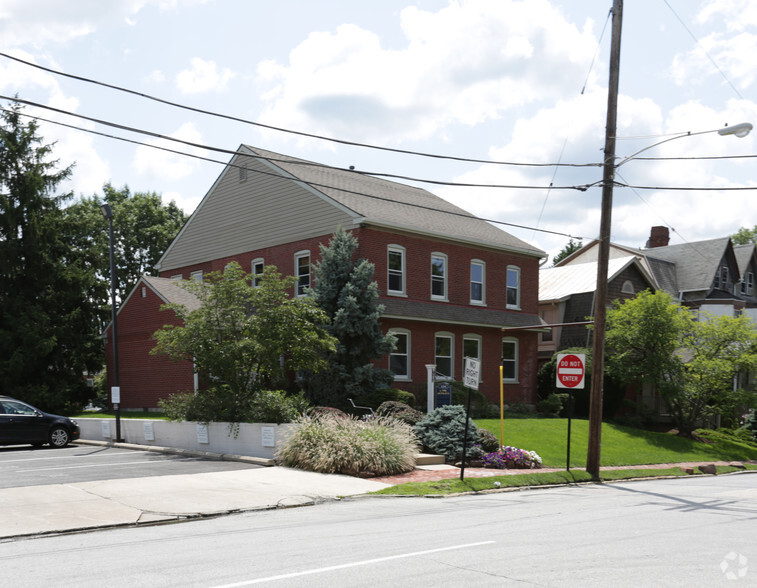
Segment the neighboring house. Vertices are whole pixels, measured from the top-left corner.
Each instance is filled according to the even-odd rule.
[[[255,275],[266,265],[275,265],[283,275],[295,275],[299,280],[295,295],[304,295],[311,282],[313,264],[319,260],[321,244],[325,245],[339,226],[351,231],[359,243],[356,255],[373,262],[384,311],[381,328],[397,336],[396,352],[376,363],[395,372],[394,386],[425,395],[428,365],[435,365],[438,378],[461,380],[465,355],[482,359],[481,389],[494,403],[499,401],[499,364],[503,364],[505,399],[534,404],[538,332],[542,325],[538,315],[539,263],[545,253],[425,190],[369,176],[353,170],[337,169],[242,145],[157,265],[162,281],[145,277],[135,289],[145,288],[146,299],[132,293],[119,310],[118,323],[122,407],[154,407],[158,399],[190,385],[192,366],[185,362],[180,377],[148,355],[150,344],[132,344],[129,336],[144,343],[169,316],[156,320],[158,306],[172,297],[166,290],[171,279],[201,279],[204,273],[221,270],[233,260]]]
[[[544,269],[540,271],[539,306],[540,316],[545,323],[556,326],[542,333],[539,340],[539,363],[547,362],[557,351],[573,347],[591,347],[591,332],[586,325],[579,324],[590,320],[594,313],[594,296],[597,280],[597,261],[589,261]],[[623,257],[613,257],[608,264],[608,301],[631,299],[639,292],[647,289],[654,290],[658,287],[641,256],[628,255]]]
[[[737,316],[744,313],[757,320],[757,285],[754,278],[757,273],[757,255],[754,245],[734,246],[728,237],[669,246],[669,235],[667,227],[652,227],[646,249],[637,249],[611,243],[608,273],[608,304],[625,297],[630,298],[643,289],[666,291],[675,300],[696,312],[700,316]],[[564,259],[556,267],[541,270],[539,310],[542,318],[550,324],[582,321],[593,314],[593,295],[596,288],[598,241],[593,241]],[[539,346],[540,361],[547,361],[553,353],[572,346],[591,346],[590,332],[582,327],[553,327],[552,341],[541,339]],[[647,391],[642,391],[640,399],[647,405],[662,412],[663,405]],[[742,385],[753,386],[753,375],[745,376]]]

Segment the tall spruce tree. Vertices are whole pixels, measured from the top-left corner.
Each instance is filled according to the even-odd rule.
[[[2,113],[0,120],[0,377],[3,393],[25,399],[49,410],[62,411],[88,399],[89,391],[84,384],[83,372],[99,369],[102,364],[102,346],[96,334],[100,321],[95,301],[99,294],[94,270],[83,258],[81,252],[71,247],[71,228],[67,225],[60,205],[72,195],[54,195],[59,183],[70,176],[72,167],[59,168],[57,161],[51,160],[52,146],[43,144],[34,122],[24,123],[20,107],[14,106]]]
[[[335,351],[328,356],[329,367],[318,373],[309,375],[306,382],[306,390],[310,399],[317,404],[344,405],[348,398],[354,398],[388,385],[393,381],[393,375],[389,370],[377,368],[372,362],[394,350],[395,340],[393,336],[382,333],[379,322],[384,307],[378,303],[378,286],[374,279],[374,265],[365,259],[359,259],[353,263],[353,257],[358,244],[357,239],[340,227],[326,246],[321,245],[321,260],[314,267],[315,283],[311,293],[318,305],[325,310],[331,320],[328,330],[338,341]]]

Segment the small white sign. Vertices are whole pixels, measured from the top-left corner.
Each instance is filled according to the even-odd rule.
[[[112,386],[114,387],[111,387],[111,402],[114,404],[120,404],[120,387],[116,386]]]
[[[275,447],[275,429],[272,427],[261,427],[262,445],[264,447]]]
[[[203,444],[209,444],[209,439],[208,426],[207,424],[197,423],[197,439],[198,443]]]
[[[143,423],[144,427],[144,436],[145,440],[150,441],[155,441],[154,428],[153,423],[149,421]]]
[[[101,421],[101,426],[102,436],[105,438],[111,438],[111,430],[110,421],[106,420],[102,420],[104,421]]]
[[[464,386],[473,389],[478,390],[480,374],[480,368],[481,362],[477,359],[466,357],[465,360]]]

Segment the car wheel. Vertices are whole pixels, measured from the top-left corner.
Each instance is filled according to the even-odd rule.
[[[69,441],[70,437],[68,430],[65,427],[59,426],[51,430],[49,437],[49,442],[51,447],[56,448],[61,448],[66,447]]]

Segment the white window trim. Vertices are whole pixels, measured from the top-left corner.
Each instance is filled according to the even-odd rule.
[[[171,280],[179,282],[183,280],[183,274],[175,274],[170,277]]]
[[[434,278],[432,270],[430,279],[431,299],[439,301],[448,301],[448,286],[449,272],[448,257],[446,254],[438,252],[432,252],[430,262],[430,271],[433,267],[433,262],[436,257],[442,260],[444,273],[443,274],[442,283],[443,293],[440,295],[434,295],[433,290]]]
[[[469,295],[470,293],[470,287],[473,283],[472,268],[473,265],[480,265],[482,269],[481,284],[481,300],[474,300],[471,296],[470,301],[470,305],[486,306],[486,264],[484,261],[477,259],[472,259],[470,263],[470,270],[471,272],[469,284]]]
[[[256,274],[255,270],[255,266],[258,264],[265,266],[263,257],[252,259],[251,263],[251,267],[252,283],[253,287],[259,287],[256,276],[262,274]]]
[[[190,272],[190,280],[200,282],[203,280],[203,271],[201,270],[196,270],[198,271],[194,271]]]
[[[507,383],[510,384],[519,382],[519,339],[512,337],[504,337],[502,340],[502,344],[507,343],[513,343],[515,346],[515,359],[514,357],[515,373],[514,378],[507,378],[503,376],[503,383]]]
[[[630,280],[625,280],[622,285],[621,290],[622,293],[631,295],[635,294],[635,290],[633,284]]]
[[[407,285],[406,258],[406,249],[402,246],[394,244],[390,244],[387,248],[387,286],[386,291],[388,295],[397,296],[407,296],[406,291]],[[390,289],[390,272],[389,257],[391,253],[398,253],[401,255],[402,265],[401,270],[402,286],[402,290],[394,290]]]
[[[482,336],[474,333],[467,333],[462,336],[463,343],[462,352],[463,356],[462,358],[461,373],[465,373],[465,342],[469,340],[475,340],[477,343],[478,352],[478,356],[474,358],[481,361],[482,355]],[[479,382],[482,382],[482,371],[479,371]]]
[[[506,285],[505,300],[507,309],[521,310],[520,300],[521,302],[521,271],[520,267],[512,265],[508,265],[506,273]],[[509,304],[507,301],[507,293],[510,287],[508,284],[508,278],[510,270],[517,272],[518,279],[516,291],[517,291],[517,297],[516,304]]]
[[[407,339],[407,350],[406,354],[407,362],[407,374],[403,375],[394,375],[394,381],[399,381],[406,382],[411,381],[411,368],[412,364],[411,357],[412,352],[411,335],[410,330],[402,328],[392,328],[394,329],[389,329],[388,334],[397,335],[404,335]],[[391,370],[391,356],[394,353],[389,353],[389,367]]]
[[[449,358],[450,362],[450,374],[443,376],[437,375],[437,380],[446,380],[453,381],[455,374],[454,364],[455,352],[455,338],[453,333],[444,331],[434,333],[434,363],[437,364],[436,343],[437,338],[445,338],[450,340],[450,354]]]
[[[299,292],[302,285],[298,282],[300,277],[299,270],[299,260],[308,257],[308,276],[309,280],[306,287],[312,287],[312,259],[310,254],[310,250],[302,250],[294,253],[294,275],[298,281],[295,287],[296,297],[303,297],[308,294],[305,292]]]

